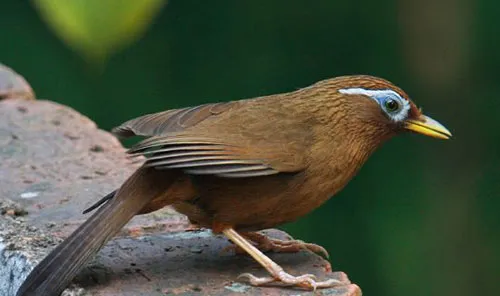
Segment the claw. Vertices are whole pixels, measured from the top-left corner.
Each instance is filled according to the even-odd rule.
[[[249,273],[245,273],[238,276],[238,279],[242,278],[246,278],[252,286],[259,286],[270,283],[275,281],[275,278],[271,277],[257,277]]]
[[[339,285],[342,285],[342,282],[332,279],[324,281],[316,281],[317,277],[312,274],[306,274],[298,276],[293,276],[283,271],[282,271],[278,273],[277,272],[276,277],[257,277],[249,273],[245,273],[238,276],[238,278],[246,278],[251,285],[256,286],[260,286],[275,282],[281,284],[285,286],[297,286],[308,289],[312,289],[314,291],[318,288],[326,288]]]
[[[275,246],[272,250],[284,252],[289,251],[297,251],[301,249],[308,250],[321,255],[327,259],[329,258],[329,254],[326,249],[319,245],[311,243],[307,243],[303,241],[299,240],[295,240],[285,241],[270,239],[270,240]]]
[[[297,252],[301,250],[308,250],[321,255],[327,259],[330,257],[326,249],[316,244],[311,243],[307,243],[301,240],[282,240],[269,237],[261,233],[255,232],[245,233],[245,236],[255,243],[258,248],[263,251],[284,252]]]

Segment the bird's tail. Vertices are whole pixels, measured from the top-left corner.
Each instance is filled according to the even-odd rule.
[[[17,292],[17,296],[51,296],[60,295],[80,270],[101,248],[111,238],[136,214],[153,199],[165,194],[175,179],[174,172],[167,170],[157,170],[153,168],[141,168],[134,173],[121,187],[113,198],[103,205],[85,222],[77,229],[34,268]]]

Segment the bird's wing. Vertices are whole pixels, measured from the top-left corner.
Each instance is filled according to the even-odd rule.
[[[140,135],[149,137],[128,150],[130,154],[147,156],[146,166],[161,169],[180,169],[189,174],[210,175],[231,178],[251,177],[277,174],[281,172],[297,172],[304,169],[306,165],[305,152],[307,145],[307,132],[304,126],[292,126],[298,121],[279,118],[287,115],[278,114],[282,111],[275,110],[268,114],[261,114],[270,108],[237,102],[210,104],[189,108],[167,111],[143,116],[125,123],[113,130],[117,135],[122,136]]]
[[[210,118],[215,117],[228,111],[237,105],[237,102],[228,102],[222,103],[206,104],[194,107],[190,107],[179,109],[174,109],[142,116],[128,121],[113,129],[113,133],[120,137],[143,136],[158,136],[184,130],[187,128],[194,126],[203,121]]]

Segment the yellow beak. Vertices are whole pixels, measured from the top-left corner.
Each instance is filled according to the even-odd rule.
[[[415,120],[412,119],[406,120],[404,128],[408,130],[428,136],[441,139],[449,139],[452,135],[450,131],[440,123],[425,115],[421,115],[419,119]]]

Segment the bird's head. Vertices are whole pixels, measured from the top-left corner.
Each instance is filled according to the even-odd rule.
[[[377,77],[360,75],[358,76],[345,76],[336,78],[332,80],[336,92],[346,97],[346,101],[356,102],[357,114],[367,121],[370,121],[387,130],[396,132],[405,131],[410,131],[441,139],[447,139],[452,136],[449,130],[435,120],[423,114],[419,108],[414,104],[403,90],[386,80]]]

